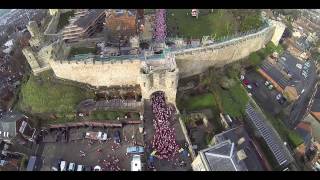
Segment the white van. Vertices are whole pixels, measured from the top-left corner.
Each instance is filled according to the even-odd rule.
[[[66,171],[67,166],[67,162],[65,161],[61,161],[60,166],[60,171]]]
[[[131,163],[131,171],[140,171],[142,170],[141,157],[140,155],[134,155],[132,160]]]
[[[78,165],[77,167],[77,171],[83,171],[84,167],[83,165]]]

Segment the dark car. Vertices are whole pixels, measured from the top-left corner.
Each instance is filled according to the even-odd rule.
[[[121,143],[120,132],[119,130],[118,130],[114,132],[114,141],[115,143],[120,144]]]
[[[92,167],[90,166],[84,166],[84,171],[92,171]]]
[[[53,171],[59,171],[60,169],[60,162],[63,160],[61,159],[57,159],[53,161],[51,169]]]
[[[246,87],[249,83],[250,82],[246,79],[245,80],[244,78],[243,83]]]
[[[253,84],[255,88],[256,86],[256,88],[260,86],[259,85],[258,82],[254,82]]]
[[[281,97],[278,101],[279,104],[283,105],[286,101],[287,100],[283,97]]]

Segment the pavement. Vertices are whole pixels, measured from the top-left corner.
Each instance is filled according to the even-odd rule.
[[[151,144],[155,130],[153,126],[153,119],[154,117],[151,108],[151,104],[149,100],[145,100],[144,105],[144,126],[146,133],[145,137],[144,138],[146,145],[146,150],[147,158],[152,152],[152,146]],[[181,161],[182,161],[186,162],[186,166],[179,166],[175,165],[176,161],[160,160],[155,158],[155,162],[154,166],[157,171],[187,171],[191,170],[191,163],[192,161],[190,157],[184,158],[186,157],[182,157],[180,154],[176,157]],[[174,119],[176,120],[170,125],[175,128],[176,136],[176,141],[179,146],[180,147],[184,147],[186,141],[180,125],[178,119]]]
[[[43,160],[43,165],[40,171],[50,171],[53,161],[61,158],[68,162],[72,162],[83,165],[88,165],[93,167],[96,165],[100,165],[104,170],[109,171],[110,169],[106,168],[103,164],[103,160],[110,162],[114,162],[116,158],[120,161],[117,164],[120,168],[122,170],[130,171],[131,165],[132,155],[126,155],[126,148],[134,145],[131,137],[133,133],[136,134],[135,139],[138,144],[143,144],[142,135],[138,131],[138,125],[128,125],[121,128],[110,128],[106,131],[102,129],[96,128],[92,131],[99,131],[108,132],[108,136],[112,138],[113,136],[113,132],[118,129],[121,133],[121,142],[120,146],[116,145],[113,141],[113,139],[111,139],[101,143],[97,141],[93,141],[93,144],[89,145],[89,140],[81,138],[77,140],[64,143],[63,142],[41,143],[39,148],[43,150],[37,152],[40,156],[40,153]],[[78,133],[80,138],[82,133],[92,129],[86,128],[81,128],[79,129],[75,128],[72,133]],[[83,151],[86,155],[85,157],[81,157],[80,151]],[[96,151],[101,148],[101,153]]]
[[[287,103],[286,103],[282,105],[278,103],[276,99],[276,95],[280,93],[275,90],[276,89],[270,90],[264,85],[265,81],[265,80],[260,74],[253,70],[247,72],[245,76],[248,81],[252,83],[257,82],[258,83],[258,87],[257,87],[250,91],[250,92],[257,103],[265,110],[269,112],[274,116],[280,113],[280,111],[288,105]]]
[[[315,89],[315,85],[317,80],[316,68],[313,60],[309,60],[310,64],[310,68],[308,68],[307,75],[306,79],[302,74],[302,69],[297,68],[296,64],[301,64],[303,67],[305,62],[299,60],[287,52],[285,52],[278,60],[278,62],[274,64],[271,63],[267,60],[264,61],[260,67],[263,70],[279,84],[283,88],[289,85],[295,87],[300,95],[299,99],[295,101],[290,112],[289,118],[284,121],[288,127],[293,128],[302,120],[306,113],[308,108],[309,102]],[[291,79],[287,77],[286,73],[291,75]],[[271,107],[269,108],[267,107],[266,109],[272,112]],[[260,105],[261,101],[257,100]]]

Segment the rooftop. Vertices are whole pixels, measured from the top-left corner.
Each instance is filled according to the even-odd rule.
[[[102,9],[91,9],[85,16],[81,17],[74,22],[74,24],[84,29],[85,29],[94,21],[99,17],[103,15],[104,15],[104,11],[106,10]]]
[[[246,165],[247,169],[250,171],[262,171],[264,170],[262,164],[259,159],[258,154],[258,153],[251,140],[249,136],[243,126],[239,126],[221,133],[216,135],[215,137],[217,142],[219,143],[224,141],[229,140],[234,143],[237,151],[240,152],[246,156],[243,160]]]
[[[6,112],[8,113],[4,113],[0,118],[0,138],[9,139],[16,136],[17,131],[16,130],[17,126],[16,128],[17,121],[25,117],[24,115],[19,113],[13,112]]]
[[[233,143],[229,140],[227,140],[208,148],[201,151],[199,152],[203,154],[203,155],[207,164],[209,167],[211,171],[247,171],[247,169],[244,163],[237,158],[235,144]]]

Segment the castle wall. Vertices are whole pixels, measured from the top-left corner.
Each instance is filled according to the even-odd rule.
[[[176,61],[177,65],[180,70],[179,77],[186,77],[201,73],[207,70],[211,66],[221,66],[235,61],[247,57],[251,53],[263,48],[264,45],[270,41],[273,36],[275,29],[274,25],[256,33],[241,37],[217,44],[211,45],[211,46],[189,49],[176,53]]]
[[[165,92],[166,98],[168,102],[175,104],[176,99],[176,95],[178,83],[179,76],[178,75],[179,71],[180,70],[176,69],[172,72],[166,71],[159,71],[153,72],[149,74],[145,74],[141,73],[139,77],[140,86],[141,86],[142,97],[149,99],[152,94],[153,93],[157,91],[161,91]]]
[[[56,14],[52,15],[52,17],[44,33],[46,35],[57,35],[58,32],[56,32],[57,30],[58,25],[60,17],[60,12],[59,11],[55,12],[52,12]]]
[[[61,64],[59,61],[50,61],[50,64],[57,77],[71,80],[89,84],[95,86],[101,86],[124,85],[134,85],[139,84],[137,79],[140,73],[140,69],[141,61],[139,60],[126,60],[124,61],[106,62],[103,64],[100,62],[95,62],[95,64],[91,61],[87,61],[85,65],[84,61],[76,63],[74,60],[69,63],[63,60]]]

